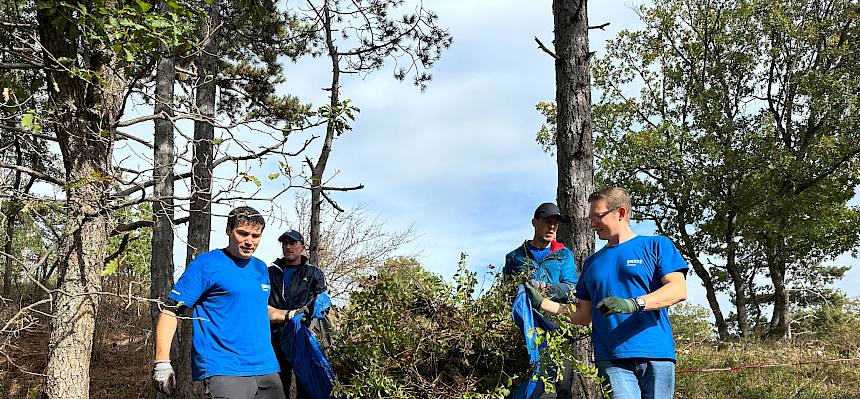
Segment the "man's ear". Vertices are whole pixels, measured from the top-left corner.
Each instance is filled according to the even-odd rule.
[[[537,219],[535,218],[534,217],[531,221],[532,226],[536,228],[537,226]]]
[[[225,228],[225,232],[228,237],[231,233],[231,229],[232,230],[229,226],[226,226]]]
[[[628,215],[628,209],[623,207],[619,207],[618,209],[618,213],[621,219],[622,220],[626,219]]]

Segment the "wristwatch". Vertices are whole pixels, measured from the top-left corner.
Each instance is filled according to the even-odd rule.
[[[637,312],[640,312],[645,310],[646,303],[643,297],[637,297],[633,299],[637,306]]]

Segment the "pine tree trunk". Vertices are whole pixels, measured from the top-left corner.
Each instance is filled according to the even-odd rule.
[[[53,296],[54,316],[51,322],[45,394],[48,398],[67,398],[84,399],[89,397],[90,367],[95,321],[99,300],[97,292],[101,289],[100,274],[104,266],[109,220],[108,205],[110,189],[112,152],[115,136],[114,122],[120,114],[124,89],[121,68],[113,68],[113,55],[109,50],[93,46],[85,59],[90,63],[82,67],[100,73],[100,79],[95,85],[74,76],[54,61],[65,58],[78,61],[78,45],[72,32],[60,30],[49,11],[60,7],[50,2],[38,10],[39,33],[44,55],[49,87],[59,87],[59,90],[49,90],[49,107],[57,111],[54,118],[48,122],[56,133],[65,168],[66,188],[66,220],[59,289]]]
[[[172,289],[173,283],[174,264],[173,260],[174,250],[174,166],[175,161],[174,136],[174,127],[172,121],[165,119],[155,119],[153,158],[154,162],[153,177],[155,183],[153,189],[153,224],[151,242],[151,276],[150,297],[156,299],[163,298]],[[172,109],[176,71],[174,57],[164,53],[166,49],[162,47],[162,56],[157,63],[154,114],[174,115]],[[171,347],[171,358],[181,364],[179,342],[181,334],[176,334]],[[160,312],[159,305],[151,304],[152,330],[154,332]],[[165,12],[167,6],[164,1],[159,1],[159,12]],[[154,392],[155,398],[164,398],[162,394]]]
[[[211,215],[214,124],[218,70],[218,27],[220,23],[220,0],[213,0],[210,4],[203,3],[208,9],[208,20],[201,24],[200,33],[204,48],[197,58],[198,74],[196,105],[197,111],[206,121],[196,120],[194,124],[194,135],[192,167],[192,188],[187,241],[186,265],[196,256],[209,250],[211,231]],[[177,396],[184,398],[199,397],[202,393],[202,385],[191,382],[192,336],[193,325],[189,322],[181,322],[180,327],[180,352],[177,358],[179,365],[177,379]]]
[[[556,60],[557,144],[558,185],[557,200],[562,213],[570,218],[560,225],[558,238],[571,248],[575,255],[577,267],[580,272],[585,258],[594,252],[594,235],[587,218],[589,207],[587,199],[593,189],[593,148],[591,124],[591,101],[590,58],[588,34],[587,0],[553,0],[553,6]],[[573,398],[599,398],[599,387],[585,377],[574,374],[572,388]],[[578,340],[576,344],[577,359],[583,362],[591,362],[592,354],[591,340]]]
[[[5,235],[3,248],[5,255],[5,262],[3,282],[3,294],[8,297],[11,290],[11,284],[14,261],[12,256],[15,225],[17,221],[17,215],[21,207],[20,202],[17,198],[13,198],[0,208],[4,214],[4,218],[6,225],[4,231]],[[23,165],[23,156],[20,145],[17,139],[13,139],[16,155],[16,165]],[[13,193],[17,193],[21,185],[21,171],[16,171],[14,175],[13,183],[12,187]]]

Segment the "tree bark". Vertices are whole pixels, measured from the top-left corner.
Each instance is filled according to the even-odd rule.
[[[195,120],[193,149],[191,198],[187,242],[186,265],[196,256],[209,250],[211,231],[211,215],[213,160],[214,121],[216,106],[216,96],[218,73],[218,48],[220,16],[220,0],[214,0],[209,3],[203,3],[208,10],[208,19],[201,24],[200,37],[203,42],[203,49],[197,58],[198,74],[196,101],[197,112],[207,121]],[[199,397],[202,393],[202,384],[193,384],[191,378],[192,344],[192,323],[180,323],[180,352],[177,358],[179,363],[177,379],[177,395],[184,398]]]
[[[173,260],[174,248],[174,166],[175,161],[174,136],[174,127],[172,121],[165,119],[155,119],[153,159],[154,162],[153,177],[155,183],[153,187],[153,223],[151,241],[151,276],[150,297],[154,299],[163,298],[172,289],[173,283],[174,264]],[[166,52],[170,49],[161,46],[162,57],[157,62],[154,114],[173,115],[173,98],[176,73],[174,57]],[[180,358],[180,334],[176,334],[171,347],[171,358],[180,363],[188,361]],[[154,332],[161,308],[154,302],[151,306],[152,330]],[[166,2],[162,0],[158,6],[161,13],[165,12],[167,7]],[[154,392],[156,399],[165,397],[160,393]]]
[[[323,176],[332,147],[335,134],[335,123],[329,122],[326,127],[326,134],[320,154],[315,165],[312,165],[311,190],[311,216],[310,231],[309,260],[311,264],[318,265],[320,256],[321,214],[323,187],[322,189]],[[327,50],[332,66],[330,92],[330,104],[331,112],[335,112],[339,104],[339,84],[340,68],[338,51],[334,43],[331,21],[332,18],[328,0],[322,8],[322,18],[324,26]]]
[[[680,249],[689,260],[694,271],[702,281],[706,291],[706,297],[713,315],[714,315],[719,338],[722,342],[730,338],[728,327],[716,296],[716,291],[713,281],[709,272],[702,262],[698,258],[699,252],[686,228],[687,222],[684,216],[685,208],[679,207],[678,228],[681,235],[681,239],[684,244]]]
[[[768,268],[774,289],[774,308],[769,327],[768,336],[779,339],[790,338],[791,334],[790,325],[790,305],[787,287],[785,285],[785,259],[783,258],[782,237],[773,237],[768,240],[769,247],[767,257]]]
[[[17,215],[21,208],[20,201],[16,198],[12,198],[7,202],[6,206],[2,208],[6,225],[4,230],[5,234],[4,242],[5,264],[3,282],[3,292],[5,296],[9,296],[11,289],[12,274],[14,267],[14,260],[12,256],[15,225],[17,222]],[[20,144],[17,139],[13,139],[13,145],[15,149],[17,165],[23,165],[23,156]],[[22,172],[16,170],[14,175],[12,188],[13,192],[20,191]]]
[[[560,225],[558,238],[570,246],[575,255],[577,267],[581,273],[585,258],[594,252],[594,234],[589,225],[587,217],[589,210],[587,199],[590,193],[594,191],[593,178],[593,147],[591,121],[591,100],[590,57],[588,34],[587,0],[553,0],[553,6],[557,112],[557,154],[558,176],[557,200],[562,213],[568,217]],[[580,375],[573,374],[572,393],[574,398],[599,398],[599,388],[594,382]],[[582,362],[591,362],[592,345],[590,340],[577,340],[576,347],[577,359]]]
[[[43,48],[43,63],[50,67],[46,69],[50,108],[58,111],[50,122],[62,154],[66,181],[70,183],[66,188],[66,219],[59,289],[53,296],[54,314],[51,325],[45,394],[48,398],[89,398],[89,373],[95,321],[99,298],[96,292],[101,290],[100,274],[103,269],[109,222],[108,206],[110,186],[112,151],[116,133],[113,125],[121,111],[124,87],[121,69],[114,66],[114,55],[107,49],[94,45],[88,50],[82,67],[99,73],[100,79],[95,85],[73,74],[53,60],[64,59],[79,60],[80,48],[71,31],[61,30],[52,20],[55,14],[49,12],[61,6],[50,1],[37,11],[40,41]]]
[[[738,332],[740,337],[746,337],[749,333],[749,329],[747,305],[746,282],[737,264],[737,254],[738,244],[735,239],[736,233],[735,223],[736,215],[730,212],[727,216],[727,224],[724,238],[726,243],[726,269],[733,283],[735,291],[735,304],[738,323]]]

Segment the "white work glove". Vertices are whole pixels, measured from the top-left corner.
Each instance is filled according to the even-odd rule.
[[[290,320],[299,314],[303,314],[307,315],[309,313],[309,309],[306,307],[302,307],[302,308],[290,310],[287,311],[285,321]]]
[[[158,361],[154,365],[152,377],[156,390],[168,396],[172,396],[175,392],[176,386],[176,379],[174,371],[169,360],[164,360]]]

